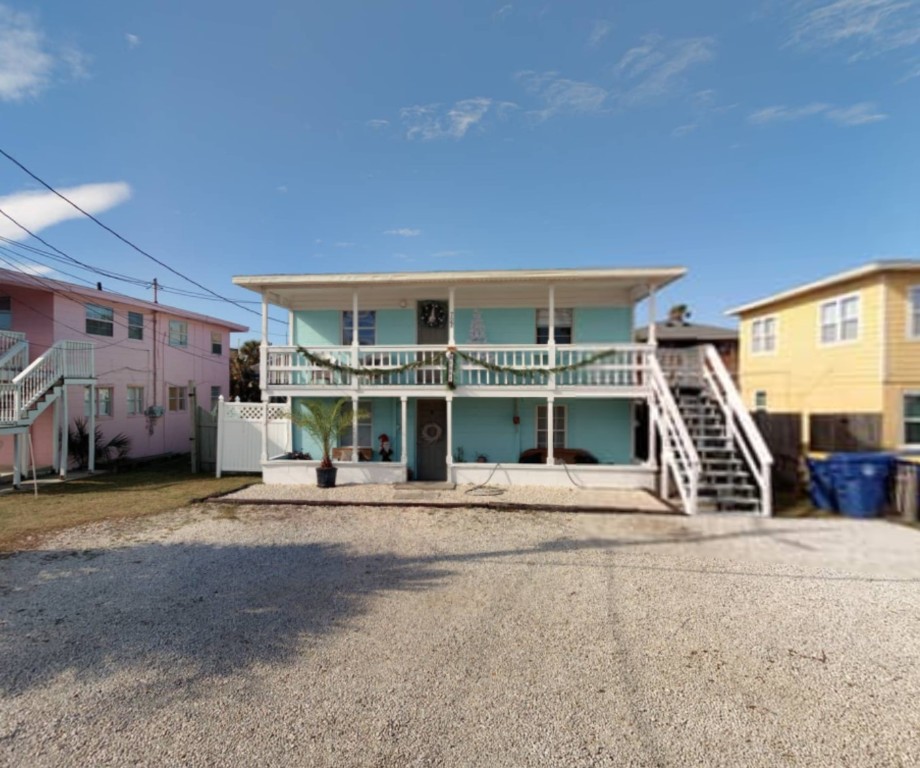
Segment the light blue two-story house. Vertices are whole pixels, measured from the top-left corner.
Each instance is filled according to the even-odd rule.
[[[263,400],[283,398],[295,409],[304,399],[347,398],[363,417],[341,438],[335,456],[341,482],[448,481],[462,483],[550,485],[657,490],[691,513],[703,506],[770,513],[770,458],[718,355],[709,348],[690,349],[683,359],[662,369],[655,338],[655,293],[685,273],[683,268],[626,268],[236,276],[234,283],[259,293],[263,304],[261,380]],[[264,432],[262,463],[265,482],[315,482],[310,463],[270,454]],[[267,344],[268,308],[271,304],[289,310],[289,344],[281,346]],[[634,343],[636,304],[647,299],[649,334],[646,343]],[[320,458],[319,446],[294,426],[290,444],[294,452]]]

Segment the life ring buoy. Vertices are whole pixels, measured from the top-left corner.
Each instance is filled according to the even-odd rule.
[[[442,427],[436,423],[430,422],[422,427],[421,432],[421,436],[424,441],[429,444],[434,444],[439,440],[442,434]]]

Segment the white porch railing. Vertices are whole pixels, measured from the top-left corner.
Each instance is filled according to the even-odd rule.
[[[714,397],[723,413],[728,434],[734,441],[751,471],[759,487],[761,495],[761,513],[765,516],[772,516],[772,455],[753,419],[744,404],[720,356],[712,345],[705,345],[699,348],[699,366],[707,387]]]
[[[4,331],[0,331],[0,381],[8,382],[28,365],[28,351],[29,347],[24,333]]]
[[[61,380],[72,379],[90,379],[94,377],[94,347],[91,342],[71,341],[59,341],[8,382],[0,382],[0,423],[11,424],[25,419],[30,408]]]
[[[545,345],[458,345],[453,360],[453,380],[456,387],[636,387],[645,386],[648,358],[654,354],[651,346],[640,344],[612,345],[557,345],[554,349]],[[272,347],[268,349],[267,382],[270,387],[336,388],[358,386],[362,388],[446,385],[444,357],[446,346],[408,346],[316,347],[308,351],[323,362],[312,361],[295,347]],[[372,375],[352,374],[335,366],[374,370]],[[560,366],[579,366],[570,370],[548,373],[546,369]],[[407,370],[398,370],[406,366],[413,366]]]
[[[686,513],[695,514],[698,509],[698,494],[701,470],[700,459],[659,362],[654,355],[648,355],[649,386],[649,405],[650,417],[661,440],[661,496],[666,499],[669,495],[669,480],[673,478]]]

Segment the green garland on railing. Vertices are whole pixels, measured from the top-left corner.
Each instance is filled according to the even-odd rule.
[[[417,360],[399,366],[377,367],[353,366],[331,360],[298,346],[297,351],[315,365],[329,370],[358,376],[381,377],[431,367],[438,364],[443,364],[446,385],[451,389],[455,389],[454,372],[454,362],[455,356],[495,373],[506,373],[518,377],[531,379],[536,376],[563,373],[580,369],[617,354],[622,354],[620,350],[613,349],[601,351],[574,363],[536,368],[522,368],[500,365],[460,350],[449,349],[444,352],[422,352],[424,356]]]

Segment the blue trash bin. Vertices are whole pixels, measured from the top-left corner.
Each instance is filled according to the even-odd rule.
[[[894,457],[890,454],[882,453],[842,453],[831,455],[828,460],[834,495],[838,511],[850,517],[870,518],[877,516],[886,510],[889,482]]]
[[[832,477],[829,460],[808,457],[806,461],[809,474],[809,481],[808,488],[810,500],[813,506],[819,509],[827,511],[835,511],[836,507]]]

